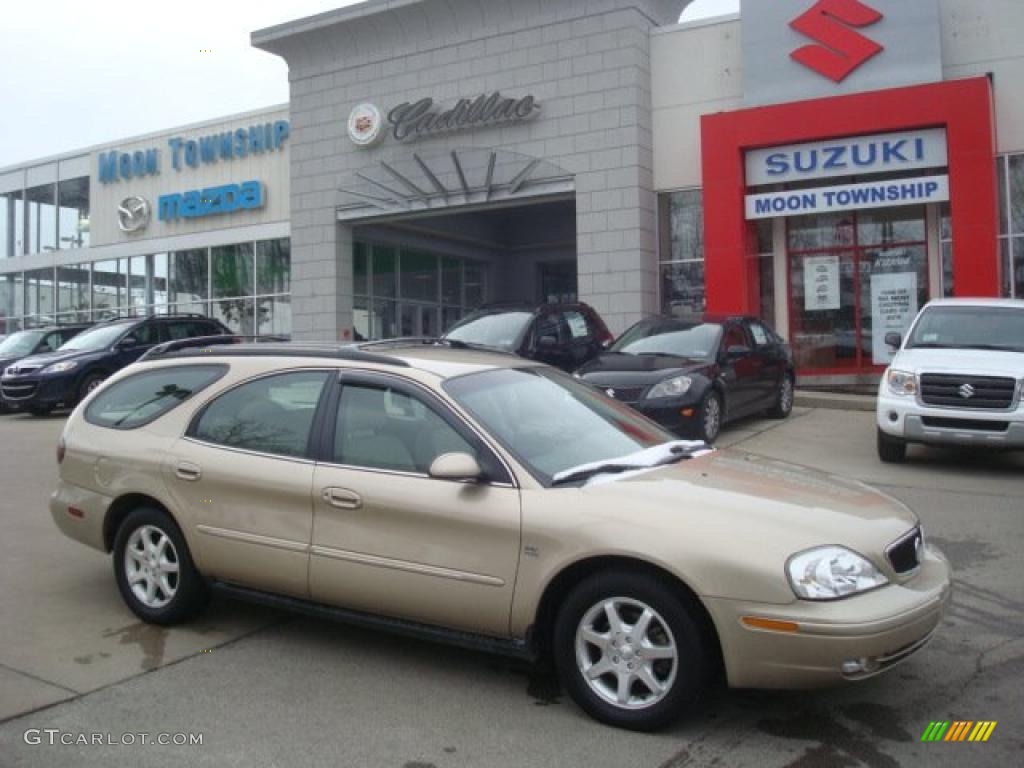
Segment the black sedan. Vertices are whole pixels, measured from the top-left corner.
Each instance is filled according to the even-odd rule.
[[[795,374],[791,352],[787,344],[764,323],[752,317],[706,316],[702,319],[652,318],[633,325],[606,352],[577,370],[577,377],[628,404],[680,436],[714,441],[723,423],[742,417],[766,411],[779,419],[788,416],[793,407]]]

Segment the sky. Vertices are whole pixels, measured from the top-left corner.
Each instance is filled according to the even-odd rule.
[[[250,31],[353,4],[354,0],[289,0],[283,3],[261,3],[248,0],[178,0],[172,4],[119,0],[6,0],[0,32],[0,168],[103,143],[288,101],[287,68],[282,59],[250,47]],[[683,21],[738,11],[739,0],[695,0],[683,15]]]

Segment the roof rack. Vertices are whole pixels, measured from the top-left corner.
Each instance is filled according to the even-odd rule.
[[[401,337],[397,338],[365,342],[359,342],[356,346],[360,349],[389,348],[415,346],[434,346],[462,350],[469,350],[516,356],[513,352],[495,347],[454,339],[435,337]]]
[[[293,342],[277,337],[264,337],[220,335],[175,340],[154,346],[141,357],[139,361],[196,357],[204,357],[210,355],[238,357],[262,357],[271,356],[312,357],[347,360],[351,361],[400,367],[410,367],[406,362],[392,357],[364,352],[357,346],[332,343],[311,343]]]

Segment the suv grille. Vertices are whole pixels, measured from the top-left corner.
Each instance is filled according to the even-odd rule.
[[[920,566],[920,557],[919,550],[923,552],[924,542],[922,530],[918,527],[909,532],[886,549],[886,557],[896,573],[905,574],[913,571]]]
[[[647,387],[606,387],[602,390],[617,400],[627,403],[636,403],[640,398]]]
[[[1015,379],[1004,377],[992,377],[925,373],[921,375],[921,400],[926,405],[961,408],[999,410],[1008,410],[1013,404],[1016,383]]]
[[[28,399],[34,396],[38,387],[37,383],[17,384],[10,384],[4,383],[1,388],[4,397],[10,400],[21,400]]]

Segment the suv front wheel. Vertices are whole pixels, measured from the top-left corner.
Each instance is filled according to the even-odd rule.
[[[709,667],[701,633],[682,602],[670,589],[649,576],[626,572],[612,573],[587,578],[570,592],[557,615],[554,634],[554,659],[563,685],[575,702],[595,719],[619,727],[643,731],[654,730],[671,722],[694,704],[704,684]]]
[[[880,460],[885,463],[903,463],[906,459],[907,445],[905,441],[888,435],[879,428],[877,431],[877,451]]]
[[[192,617],[204,607],[208,599],[207,585],[194,567],[184,538],[174,521],[163,511],[152,507],[140,507],[129,514],[118,529],[113,548],[114,571],[119,590],[128,607],[141,619],[150,623],[165,625],[175,624]]]

